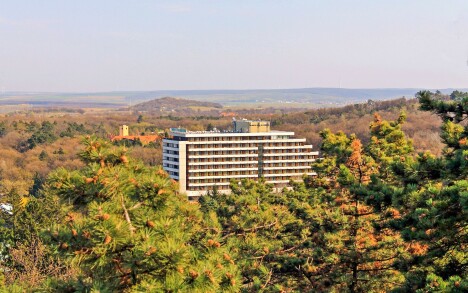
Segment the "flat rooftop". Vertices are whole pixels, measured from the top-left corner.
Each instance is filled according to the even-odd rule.
[[[290,136],[294,135],[294,132],[285,131],[271,130],[267,132],[245,132],[222,130],[223,131],[218,130],[208,131],[191,131],[181,128],[171,128],[170,130],[171,134],[175,136],[190,137],[194,137],[201,136],[205,137],[212,136],[266,136],[285,135]]]
[[[190,131],[184,128],[171,128],[170,131],[173,136],[184,137],[214,137],[218,136],[222,137],[237,136],[293,136],[295,132],[282,131],[270,130],[270,121],[252,120],[243,119],[239,120],[233,119],[233,126],[232,130],[218,130],[215,128],[210,131]]]

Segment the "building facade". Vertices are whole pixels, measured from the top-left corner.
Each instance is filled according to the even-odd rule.
[[[226,132],[214,131],[189,131],[185,129],[175,128],[171,129],[170,138],[163,139],[163,169],[169,173],[170,177],[178,181],[181,193],[186,193],[190,199],[195,199],[216,187],[219,192],[228,193],[231,180],[252,179],[265,178],[266,182],[274,185],[275,189],[281,189],[289,184],[290,180],[299,181],[305,175],[309,176],[313,175],[310,165],[319,154],[312,151],[312,145],[305,145],[305,138],[294,138],[294,132],[270,130],[270,125],[268,121],[253,121],[241,120],[233,122],[233,131]]]

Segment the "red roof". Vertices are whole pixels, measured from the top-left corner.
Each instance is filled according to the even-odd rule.
[[[110,139],[113,141],[126,139],[130,140],[134,140],[138,139],[140,140],[142,144],[147,144],[151,142],[154,142],[161,139],[159,135],[148,135],[132,136],[128,135],[130,136],[114,136]]]
[[[221,111],[220,116],[227,117],[235,117],[236,115],[236,113],[232,112],[222,112]]]

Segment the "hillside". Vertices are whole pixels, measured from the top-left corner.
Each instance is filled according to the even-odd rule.
[[[391,120],[396,119],[401,111],[405,111],[407,115],[407,121],[403,125],[403,129],[408,137],[413,140],[415,148],[418,152],[428,150],[439,156],[442,152],[443,145],[439,135],[440,132],[441,120],[438,116],[431,113],[419,110],[419,104],[417,99],[409,99],[402,98],[398,99],[385,101],[372,101],[334,108],[318,109],[301,112],[271,115],[246,115],[247,118],[260,118],[270,120],[272,124],[272,129],[293,131],[300,137],[305,137],[308,143],[314,144],[314,149],[318,150],[322,142],[319,134],[322,130],[327,128],[335,132],[342,131],[348,134],[355,133],[363,142],[369,142],[369,125],[373,120],[374,113],[378,113],[385,119]]]
[[[167,97],[152,100],[134,105],[131,109],[135,111],[146,112],[174,112],[181,113],[191,111],[207,111],[219,109],[223,107],[221,104],[210,102],[202,102],[194,100],[190,100],[179,98]]]

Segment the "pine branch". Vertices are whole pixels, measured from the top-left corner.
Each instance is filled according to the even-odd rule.
[[[246,229],[240,228],[233,232],[228,233],[226,234],[222,237],[223,239],[233,235],[245,235],[243,234],[248,232],[255,231],[256,231],[260,229],[269,228],[277,224],[277,218],[275,221],[269,224],[265,224],[260,226],[258,226],[251,228]]]
[[[276,253],[281,254],[291,251],[299,247],[304,243],[308,241],[308,239],[305,239],[299,243],[298,244],[286,249],[281,250],[276,252]]]
[[[125,206],[124,199],[123,195],[121,195],[121,205],[124,212],[124,214],[125,218],[129,225],[129,229],[132,236],[133,234],[135,229],[132,224],[128,211]]]
[[[357,269],[357,272],[365,272],[376,271],[391,270],[395,268],[393,266],[389,266],[389,267],[376,268],[372,269]]]
[[[138,208],[142,206],[143,204],[144,206],[143,202],[139,202],[132,207],[127,210],[131,210],[130,211]]]
[[[270,281],[272,276],[273,269],[270,269],[270,271],[268,275],[268,277],[265,283],[266,284],[263,284],[261,288],[263,289],[266,288],[266,287]]]

